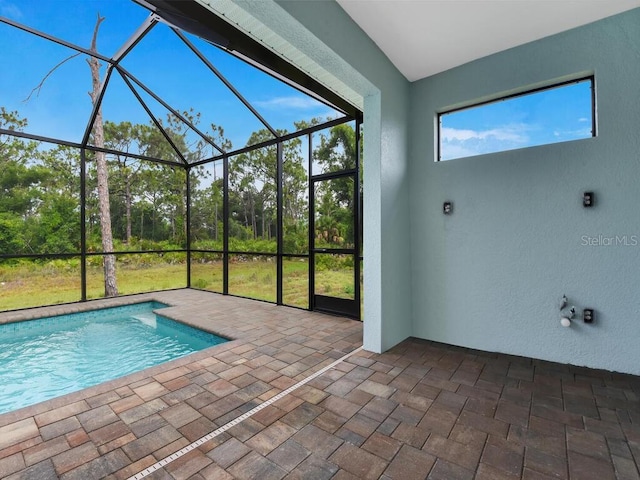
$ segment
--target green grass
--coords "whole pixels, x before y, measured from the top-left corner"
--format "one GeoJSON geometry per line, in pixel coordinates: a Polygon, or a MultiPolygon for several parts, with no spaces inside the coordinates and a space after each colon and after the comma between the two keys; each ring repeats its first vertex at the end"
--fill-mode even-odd
{"type": "MultiPolygon", "coordinates": [[[[58,267],[50,265],[22,264],[18,266],[0,266],[0,311],[46,305],[79,301],[81,296],[80,267],[58,267]]],[[[119,264],[117,272],[119,294],[129,294],[186,287],[186,270],[184,264],[159,264],[140,268],[119,264]]],[[[89,267],[87,273],[87,297],[91,299],[102,298],[104,294],[103,274],[101,267],[89,267]]]]}
{"type": "MultiPolygon", "coordinates": [[[[80,301],[80,268],[78,259],[65,260],[55,260],[44,264],[25,262],[14,265],[0,263],[0,311],[80,301]]],[[[159,261],[156,256],[134,264],[118,261],[117,270],[118,289],[120,294],[130,294],[186,287],[186,265],[182,263],[167,264],[159,261]]],[[[229,294],[276,302],[276,262],[248,257],[239,257],[230,262],[229,273],[229,294]]],[[[283,266],[283,300],[286,305],[308,308],[308,259],[285,259],[283,266]]],[[[202,254],[193,256],[191,270],[193,287],[222,293],[223,279],[223,267],[219,256],[214,254],[202,254]]],[[[341,268],[320,270],[316,275],[316,293],[353,299],[352,275],[354,270],[341,268]]],[[[87,297],[91,299],[102,298],[104,294],[102,267],[89,265],[87,272],[87,297]]]]}

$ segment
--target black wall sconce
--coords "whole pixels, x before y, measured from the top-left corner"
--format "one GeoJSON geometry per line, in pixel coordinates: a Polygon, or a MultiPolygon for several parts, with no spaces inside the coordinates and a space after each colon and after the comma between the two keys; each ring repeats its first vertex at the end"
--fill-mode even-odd
{"type": "Polygon", "coordinates": [[[583,205],[585,208],[592,207],[594,206],[595,198],[595,193],[591,191],[587,191],[583,193],[583,205]]]}
{"type": "Polygon", "coordinates": [[[448,201],[447,201],[443,203],[443,214],[448,215],[452,214],[453,209],[453,205],[452,202],[448,201]]]}

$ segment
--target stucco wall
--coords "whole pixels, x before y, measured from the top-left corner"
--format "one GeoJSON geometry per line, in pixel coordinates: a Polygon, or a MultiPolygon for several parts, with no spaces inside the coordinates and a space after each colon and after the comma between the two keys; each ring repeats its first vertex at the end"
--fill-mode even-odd
{"type": "Polygon", "coordinates": [[[411,84],[410,156],[413,334],[419,337],[481,349],[640,374],[640,245],[584,246],[583,237],[609,237],[637,235],[640,242],[640,44],[640,8],[636,10],[497,54],[411,84]],[[434,163],[436,112],[477,99],[580,73],[596,73],[598,134],[596,138],[434,163]],[[588,306],[596,309],[596,322],[588,326],[577,320],[570,329],[559,326],[558,302],[564,293],[581,309],[588,306]],[[581,198],[584,190],[596,191],[596,208],[583,209],[581,198]],[[442,215],[442,201],[454,201],[454,215],[442,215]]]}

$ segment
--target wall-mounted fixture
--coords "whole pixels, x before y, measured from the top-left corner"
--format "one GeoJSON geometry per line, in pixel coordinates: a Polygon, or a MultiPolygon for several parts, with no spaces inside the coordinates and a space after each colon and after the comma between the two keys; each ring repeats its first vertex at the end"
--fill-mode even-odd
{"type": "Polygon", "coordinates": [[[584,309],[583,312],[583,319],[584,323],[593,323],[593,322],[595,318],[595,311],[592,309],[584,309]]]}
{"type": "Polygon", "coordinates": [[[561,310],[561,320],[560,322],[563,327],[570,327],[571,325],[571,320],[574,318],[576,309],[574,308],[576,307],[572,307],[568,310],[569,311],[564,313],[563,314],[561,310]]]}
{"type": "Polygon", "coordinates": [[[571,327],[571,320],[575,314],[575,307],[571,307],[568,311],[565,312],[568,306],[568,298],[564,294],[560,303],[560,324],[564,327],[571,327]]]}
{"type": "Polygon", "coordinates": [[[595,195],[594,192],[590,191],[585,191],[583,194],[583,206],[586,208],[595,206],[594,205],[595,199],[595,195]]]}
{"type": "Polygon", "coordinates": [[[443,214],[448,215],[452,214],[453,208],[453,204],[451,201],[447,201],[443,203],[443,214]]]}
{"type": "MultiPolygon", "coordinates": [[[[560,303],[560,322],[563,327],[571,327],[572,321],[576,315],[576,307],[574,306],[569,307],[569,301],[565,294],[563,296],[560,303]]],[[[584,323],[589,324],[593,323],[595,318],[595,310],[586,308],[583,311],[582,316],[584,323]]]]}

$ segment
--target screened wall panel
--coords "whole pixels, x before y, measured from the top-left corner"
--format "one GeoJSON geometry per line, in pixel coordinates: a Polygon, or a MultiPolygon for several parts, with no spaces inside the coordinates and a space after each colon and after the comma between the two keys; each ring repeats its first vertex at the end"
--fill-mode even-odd
{"type": "Polygon", "coordinates": [[[198,38],[171,27],[137,3],[126,0],[66,0],[62,9],[59,0],[23,0],[1,10],[0,34],[6,41],[0,54],[0,202],[0,310],[61,303],[192,286],[197,288],[304,308],[314,308],[311,287],[316,278],[316,290],[327,295],[348,295],[356,288],[341,281],[358,272],[339,255],[329,261],[316,259],[314,248],[353,249],[354,231],[345,225],[355,219],[357,202],[344,194],[354,184],[355,123],[335,109],[198,38]],[[341,178],[324,179],[310,199],[312,174],[336,174],[341,178]]]}
{"type": "Polygon", "coordinates": [[[306,135],[283,143],[283,243],[284,253],[295,254],[306,254],[309,250],[309,191],[308,184],[309,180],[308,169],[308,136],[306,135]]]}
{"type": "MultiPolygon", "coordinates": [[[[143,250],[170,250],[186,248],[186,174],[183,169],[135,159],[122,155],[108,154],[107,163],[109,175],[109,193],[114,251],[143,250]]],[[[92,160],[87,163],[87,175],[86,222],[88,247],[91,252],[103,251],[96,173],[96,162],[92,160]]]]}
{"type": "Polygon", "coordinates": [[[291,257],[283,259],[283,304],[303,308],[309,308],[309,262],[308,258],[300,258],[291,257]]]}
{"type": "MultiPolygon", "coordinates": [[[[0,253],[7,255],[27,255],[77,253],[81,252],[80,237],[80,154],[79,149],[19,138],[8,135],[0,135],[0,253]]],[[[0,128],[15,128],[24,120],[15,114],[0,109],[0,128]]]]}
{"type": "Polygon", "coordinates": [[[102,255],[91,255],[87,257],[86,280],[86,297],[88,300],[102,298],[105,296],[105,284],[104,280],[103,257],[102,255]]]}
{"type": "Polygon", "coordinates": [[[195,288],[207,290],[220,293],[224,292],[224,260],[222,254],[210,253],[192,252],[191,257],[191,286],[195,288]]]}
{"type": "MultiPolygon", "coordinates": [[[[124,68],[135,76],[157,94],[176,109],[182,112],[197,108],[202,125],[209,127],[213,124],[219,125],[223,116],[226,129],[235,132],[230,138],[235,148],[256,143],[255,139],[251,139],[252,133],[265,127],[242,103],[191,49],[166,25],[157,24],[122,62],[124,68]],[[221,115],[221,112],[233,112],[233,115],[221,115]]],[[[270,133],[269,138],[275,138],[270,133]]]]}
{"type": "Polygon", "coordinates": [[[116,255],[116,269],[119,294],[129,294],[151,292],[179,288],[185,288],[187,284],[186,263],[186,252],[166,252],[164,253],[122,254],[116,255]]]}
{"type": "Polygon", "coordinates": [[[355,297],[355,290],[354,281],[355,275],[353,255],[330,254],[322,253],[315,255],[315,277],[314,282],[316,294],[353,300],[355,297]]]}
{"type": "Polygon", "coordinates": [[[312,137],[312,149],[313,153],[312,164],[312,174],[317,175],[332,172],[354,169],[356,168],[356,146],[355,123],[349,122],[314,133],[312,137]]]}
{"type": "Polygon", "coordinates": [[[239,251],[265,253],[275,253],[277,249],[276,175],[277,151],[275,147],[268,147],[255,150],[232,157],[229,161],[229,251],[239,251]]]}
{"type": "Polygon", "coordinates": [[[235,295],[272,302],[276,302],[276,284],[277,280],[276,261],[276,256],[256,255],[229,255],[229,293],[235,295]]]}
{"type": "Polygon", "coordinates": [[[190,183],[191,189],[190,193],[191,211],[191,248],[195,250],[215,250],[222,251],[224,246],[224,168],[223,161],[221,160],[190,169],[190,183]]]}
{"type": "MultiPolygon", "coordinates": [[[[186,252],[166,252],[158,253],[115,254],[115,267],[118,295],[124,295],[157,291],[179,288],[185,288],[187,284],[186,252]]],[[[103,260],[108,256],[98,255],[92,255],[88,258],[87,275],[87,299],[105,298],[103,260]]]]}
{"type": "MultiPolygon", "coordinates": [[[[100,146],[96,141],[96,122],[92,127],[92,133],[88,140],[88,145],[106,148],[127,154],[140,155],[178,164],[185,164],[178,151],[171,143],[123,79],[119,74],[114,72],[109,78],[109,82],[101,102],[101,109],[104,132],[104,140],[100,146]],[[123,103],[127,105],[126,111],[122,107],[123,103]]],[[[180,133],[166,127],[169,138],[180,137],[180,133]]],[[[161,116],[158,121],[167,119],[161,116]]]]}
{"type": "Polygon", "coordinates": [[[171,111],[143,89],[133,84],[134,89],[144,104],[151,112],[171,141],[174,147],[188,164],[195,163],[210,158],[220,152],[214,146],[215,141],[211,126],[201,125],[201,113],[193,108],[182,111],[175,110],[171,111]]]}
{"type": "Polygon", "coordinates": [[[38,37],[0,22],[0,38],[2,38],[2,51],[0,55],[0,106],[9,111],[16,111],[27,123],[22,130],[31,134],[78,143],[82,140],[92,108],[92,104],[87,92],[91,87],[90,71],[85,60],[88,57],[69,48],[38,37]],[[49,71],[59,64],[55,72],[49,75],[49,71]]]}
{"type": "Polygon", "coordinates": [[[354,248],[354,226],[355,210],[353,194],[354,190],[354,177],[340,177],[316,183],[315,192],[315,245],[319,248],[354,248]]]}
{"type": "Polygon", "coordinates": [[[262,117],[275,129],[280,131],[293,132],[301,130],[309,126],[343,116],[340,112],[307,95],[266,73],[258,72],[254,67],[210,44],[192,35],[187,35],[193,44],[203,53],[255,108],[262,117]],[[261,89],[255,89],[256,78],[259,78],[261,89]]]}
{"type": "Polygon", "coordinates": [[[80,257],[66,257],[64,258],[54,258],[40,259],[36,261],[32,259],[0,259],[0,311],[42,306],[81,301],[81,262],[80,257]]]}
{"type": "Polygon", "coordinates": [[[64,0],[64,8],[61,8],[59,0],[20,0],[19,2],[3,3],[7,6],[2,9],[2,15],[75,44],[89,48],[92,35],[98,13],[105,19],[100,26],[101,37],[98,46],[98,51],[106,56],[111,56],[117,52],[149,15],[147,10],[128,0],[64,0]]]}

